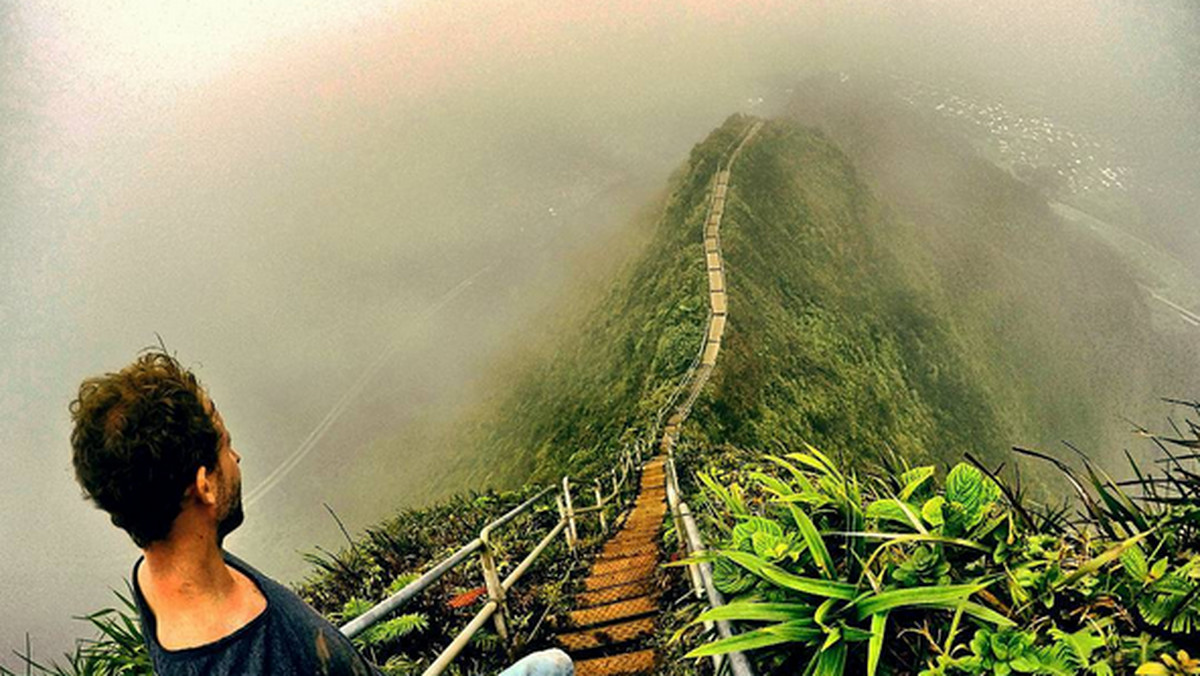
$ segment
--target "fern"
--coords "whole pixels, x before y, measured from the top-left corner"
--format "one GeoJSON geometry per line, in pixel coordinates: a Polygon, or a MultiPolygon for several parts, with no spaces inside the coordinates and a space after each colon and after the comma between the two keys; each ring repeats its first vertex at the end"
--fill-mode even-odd
{"type": "Polygon", "coordinates": [[[429,623],[426,617],[420,613],[407,613],[373,626],[354,639],[361,648],[370,647],[378,647],[410,634],[428,629],[429,623]]]}

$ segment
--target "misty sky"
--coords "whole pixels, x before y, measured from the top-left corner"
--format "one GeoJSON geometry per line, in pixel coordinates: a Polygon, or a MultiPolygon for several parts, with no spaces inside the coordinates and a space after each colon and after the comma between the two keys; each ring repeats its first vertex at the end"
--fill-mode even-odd
{"type": "Polygon", "coordinates": [[[290,578],[305,569],[295,550],[338,546],[340,534],[320,504],[327,501],[357,530],[395,509],[460,487],[428,484],[452,452],[430,454],[424,445],[475,391],[475,376],[536,326],[529,322],[571,278],[571,266],[608,240],[658,193],[691,146],[733,111],[770,114],[794,79],[818,70],[875,68],[967,83],[1001,98],[1018,98],[1149,149],[1186,190],[1194,189],[1200,24],[1184,2],[1051,1],[715,2],[663,3],[525,0],[284,2],[0,1],[0,514],[0,610],[0,651],[21,646],[28,630],[40,655],[62,651],[78,629],[66,618],[107,605],[137,555],[131,542],[81,499],[69,463],[67,404],[82,377],[122,367],[159,335],[210,388],[241,451],[247,492],[294,453],[348,390],[357,393],[294,471],[257,501],[228,545],[270,573],[290,578]]]}

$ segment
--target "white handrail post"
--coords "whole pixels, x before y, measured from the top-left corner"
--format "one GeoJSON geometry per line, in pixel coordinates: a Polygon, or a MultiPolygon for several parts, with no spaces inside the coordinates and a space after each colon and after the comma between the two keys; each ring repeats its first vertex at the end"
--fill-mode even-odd
{"type": "Polygon", "coordinates": [[[506,612],[504,600],[504,590],[500,580],[496,566],[491,543],[489,528],[485,526],[480,533],[480,539],[483,544],[480,558],[484,576],[488,597],[496,602],[497,608],[493,618],[496,630],[501,639],[507,642],[509,637],[506,619],[506,612]]]}
{"type": "MultiPolygon", "coordinates": [[[[699,555],[704,553],[701,542],[697,541],[693,542],[687,529],[688,527],[687,521],[690,517],[690,510],[685,502],[681,501],[678,504],[678,512],[680,516],[680,526],[684,529],[682,533],[685,543],[685,551],[690,555],[699,555]]],[[[697,598],[701,599],[705,598],[705,588],[699,566],[693,563],[688,565],[689,573],[692,580],[695,593],[697,598]]]]}
{"type": "MultiPolygon", "coordinates": [[[[567,517],[567,514],[563,498],[561,494],[555,496],[558,510],[560,516],[560,520],[566,521],[567,517]]],[[[564,537],[569,548],[573,548],[570,531],[570,528],[564,528],[563,531],[564,537]]]]}
{"type": "Polygon", "coordinates": [[[594,482],[594,494],[597,506],[599,507],[598,511],[601,530],[605,532],[607,531],[607,521],[604,509],[604,499],[600,485],[600,481],[597,477],[594,482]]]}
{"type": "Polygon", "coordinates": [[[565,503],[566,516],[568,521],[569,543],[573,550],[578,539],[575,517],[571,496],[569,478],[564,475],[562,480],[563,490],[563,495],[565,503]]]}

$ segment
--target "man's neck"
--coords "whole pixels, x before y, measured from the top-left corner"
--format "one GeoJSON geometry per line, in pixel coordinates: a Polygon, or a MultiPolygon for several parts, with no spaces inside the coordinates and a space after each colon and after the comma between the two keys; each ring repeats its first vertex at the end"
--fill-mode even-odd
{"type": "Polygon", "coordinates": [[[226,564],[214,534],[192,534],[154,543],[144,549],[144,585],[151,589],[142,589],[159,602],[172,606],[204,599],[219,602],[234,593],[235,581],[226,564]]]}
{"type": "Polygon", "coordinates": [[[241,572],[231,568],[226,564],[214,530],[173,528],[172,536],[143,550],[144,560],[137,570],[138,584],[147,603],[157,619],[156,630],[158,643],[165,649],[174,650],[206,645],[233,633],[267,610],[267,601],[254,582],[241,572]],[[184,538],[181,533],[192,533],[184,538]]]}

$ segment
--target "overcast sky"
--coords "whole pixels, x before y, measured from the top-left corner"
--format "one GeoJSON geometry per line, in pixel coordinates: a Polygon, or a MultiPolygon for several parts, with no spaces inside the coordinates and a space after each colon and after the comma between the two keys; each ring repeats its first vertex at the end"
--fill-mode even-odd
{"type": "MultiPolygon", "coordinates": [[[[131,544],[80,498],[69,464],[67,405],[82,377],[119,368],[160,335],[212,390],[242,454],[247,492],[300,450],[309,449],[291,474],[259,499],[230,546],[285,579],[303,568],[295,549],[337,545],[339,534],[319,503],[329,501],[356,530],[404,504],[458,487],[428,485],[444,456],[411,457],[472,391],[472,376],[531,326],[525,322],[570,278],[572,255],[600,245],[661,188],[691,146],[733,111],[770,113],[794,78],[822,68],[887,68],[931,78],[962,77],[1000,97],[1023,97],[1168,149],[1180,138],[1195,145],[1197,22],[1184,3],[1095,1],[687,2],[496,0],[295,2],[116,0],[108,2],[0,1],[0,440],[0,539],[7,555],[0,561],[0,650],[19,646],[29,630],[41,655],[62,649],[77,629],[65,618],[105,605],[137,555],[131,544]],[[304,444],[332,409],[338,418],[314,443],[304,444]]],[[[1163,162],[1195,166],[1181,149],[1163,162]]]]}

